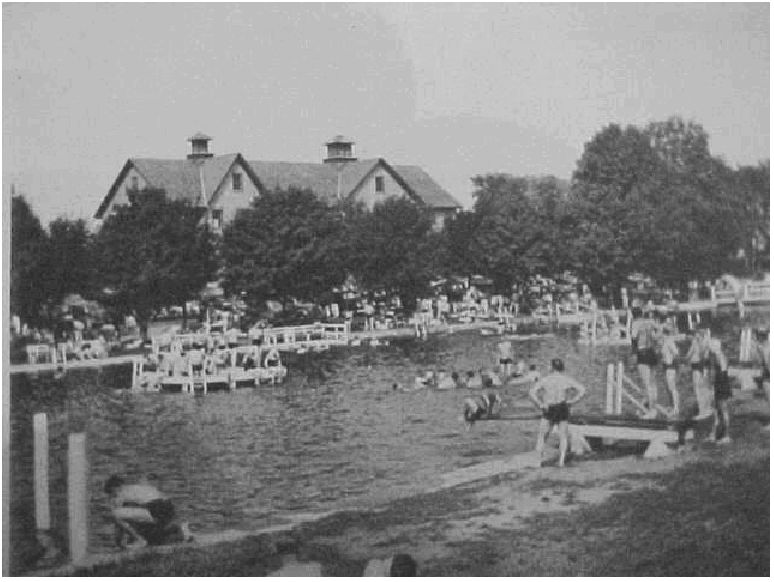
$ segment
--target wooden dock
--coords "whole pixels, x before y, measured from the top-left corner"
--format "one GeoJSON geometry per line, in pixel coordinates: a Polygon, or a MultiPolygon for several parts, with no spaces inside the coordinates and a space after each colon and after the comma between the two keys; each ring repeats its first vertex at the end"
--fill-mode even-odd
{"type": "Polygon", "coordinates": [[[98,368],[110,366],[129,364],[133,363],[142,357],[138,355],[126,355],[128,356],[112,357],[95,359],[73,360],[62,363],[43,363],[10,365],[10,374],[29,373],[44,373],[49,372],[53,373],[65,371],[72,369],[79,369],[98,368]]]}

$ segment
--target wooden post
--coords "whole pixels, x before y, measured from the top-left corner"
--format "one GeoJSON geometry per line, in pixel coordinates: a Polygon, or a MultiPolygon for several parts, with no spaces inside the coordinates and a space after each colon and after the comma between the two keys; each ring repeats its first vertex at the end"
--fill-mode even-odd
{"type": "Polygon", "coordinates": [[[33,428],[34,440],[33,444],[34,456],[33,474],[34,478],[34,491],[36,526],[37,530],[49,530],[51,526],[50,521],[49,490],[49,442],[47,422],[47,415],[43,413],[35,413],[33,417],[33,428]]]}
{"type": "Polygon", "coordinates": [[[78,564],[86,557],[88,542],[88,497],[87,476],[86,437],[85,433],[71,433],[68,437],[68,505],[69,527],[69,544],[70,556],[72,563],[78,564]]]}
{"type": "Polygon", "coordinates": [[[710,285],[710,294],[712,303],[716,302],[717,298],[716,293],[716,286],[714,285],[710,285]]]}
{"type": "Polygon", "coordinates": [[[591,340],[592,344],[596,344],[597,332],[597,313],[596,308],[593,312],[592,319],[591,340]]]}
{"type": "Polygon", "coordinates": [[[687,321],[689,331],[694,329],[694,325],[692,319],[692,314],[689,310],[687,313],[687,321]]]}
{"type": "Polygon", "coordinates": [[[626,315],[626,334],[627,338],[631,341],[632,336],[632,332],[633,314],[631,310],[627,308],[626,315]]]}
{"type": "Polygon", "coordinates": [[[617,414],[621,414],[622,408],[623,379],[624,378],[623,367],[623,362],[619,361],[617,367],[617,374],[615,392],[616,395],[615,400],[615,409],[617,414]]]}
{"type": "Polygon", "coordinates": [[[607,367],[606,397],[606,401],[605,414],[614,414],[614,395],[615,391],[614,366],[611,362],[607,367]]]}

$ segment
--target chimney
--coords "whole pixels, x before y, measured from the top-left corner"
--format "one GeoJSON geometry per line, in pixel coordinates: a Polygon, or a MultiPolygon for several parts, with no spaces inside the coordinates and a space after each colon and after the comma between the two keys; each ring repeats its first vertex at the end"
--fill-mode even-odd
{"type": "Polygon", "coordinates": [[[325,144],[327,148],[327,158],[324,159],[324,163],[344,163],[354,161],[356,161],[356,158],[352,157],[352,146],[355,142],[346,138],[341,135],[337,135],[325,144]]]}
{"type": "Polygon", "coordinates": [[[208,152],[208,144],[212,139],[211,137],[199,132],[186,140],[192,143],[192,152],[186,157],[191,160],[209,158],[213,157],[213,153],[208,152]]]}

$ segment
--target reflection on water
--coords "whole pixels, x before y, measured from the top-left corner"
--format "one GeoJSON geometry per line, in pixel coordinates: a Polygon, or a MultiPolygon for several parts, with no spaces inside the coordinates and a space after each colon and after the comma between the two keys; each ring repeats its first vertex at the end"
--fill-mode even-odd
{"type": "MultiPolygon", "coordinates": [[[[377,348],[362,347],[294,357],[288,361],[291,376],[284,385],[197,396],[126,393],[105,388],[73,390],[53,402],[29,402],[20,394],[14,407],[14,424],[25,425],[34,410],[45,410],[70,419],[79,415],[88,434],[92,490],[91,545],[96,549],[112,545],[102,484],[114,471],[135,478],[145,471],[160,475],[162,487],[173,499],[196,531],[262,527],[279,516],[299,511],[307,513],[341,508],[366,507],[420,490],[432,484],[437,475],[495,457],[528,450],[534,443],[535,422],[482,422],[466,433],[460,418],[464,391],[402,393],[392,389],[393,383],[412,385],[414,377],[430,369],[454,371],[494,367],[496,338],[466,333],[431,337],[426,343],[408,340],[377,348]]],[[[590,393],[577,410],[602,411],[606,363],[625,358],[633,376],[627,348],[591,348],[577,345],[567,334],[515,343],[515,351],[546,373],[550,357],[563,356],[568,372],[588,385],[590,393]]],[[[14,467],[31,464],[30,445],[14,449],[14,467]]],[[[14,483],[17,492],[31,471],[20,470],[14,483]]],[[[514,387],[512,399],[524,398],[528,386],[514,387]]]]}

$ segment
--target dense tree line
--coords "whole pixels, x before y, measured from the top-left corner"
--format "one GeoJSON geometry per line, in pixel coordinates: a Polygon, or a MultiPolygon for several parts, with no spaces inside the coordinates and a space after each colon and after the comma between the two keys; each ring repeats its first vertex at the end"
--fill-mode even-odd
{"type": "Polygon", "coordinates": [[[239,213],[218,238],[208,231],[201,210],[166,198],[162,191],[147,191],[106,220],[97,234],[91,236],[83,221],[55,220],[46,232],[22,197],[14,197],[12,206],[11,311],[32,322],[44,321],[67,293],[79,293],[99,300],[120,314],[134,313],[143,322],[156,309],[195,298],[208,280],[220,278],[228,295],[241,295],[258,308],[266,299],[328,301],[331,289],[352,278],[365,289],[382,289],[400,296],[407,307],[429,291],[430,281],[439,276],[480,274],[493,279],[497,291],[508,293],[513,284],[535,273],[554,274],[571,269],[597,291],[618,286],[633,271],[672,285],[692,279],[712,279],[724,272],[748,273],[769,268],[769,162],[734,169],[709,153],[707,134],[701,126],[675,117],[643,128],[610,124],[587,142],[569,184],[553,177],[534,178],[497,174],[473,177],[474,208],[454,217],[439,234],[421,205],[407,199],[389,199],[369,212],[360,206],[328,207],[314,192],[295,190],[270,192],[239,213]]]}

